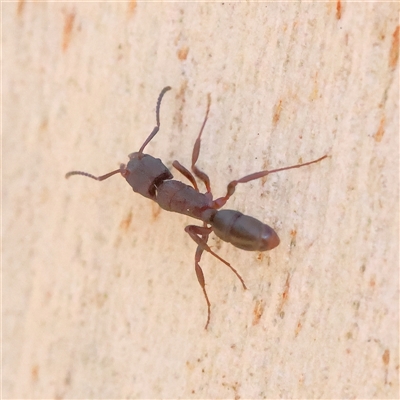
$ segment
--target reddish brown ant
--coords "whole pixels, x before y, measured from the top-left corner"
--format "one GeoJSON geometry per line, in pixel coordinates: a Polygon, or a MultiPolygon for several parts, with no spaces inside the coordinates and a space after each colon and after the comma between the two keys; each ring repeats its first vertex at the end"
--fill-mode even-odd
{"type": "Polygon", "coordinates": [[[134,191],[158,203],[160,207],[166,210],[186,215],[203,221],[203,226],[189,225],[184,229],[197,244],[195,256],[195,269],[198,280],[202,288],[208,308],[208,315],[205,330],[208,326],[210,321],[210,302],[205,287],[204,275],[199,263],[203,252],[207,251],[230,268],[236,275],[242,284],[243,288],[247,289],[242,277],[228,262],[213,252],[207,244],[210,233],[214,232],[219,238],[241,249],[251,251],[263,251],[270,250],[279,245],[280,240],[274,229],[254,218],[233,210],[220,210],[234,193],[236,185],[258,179],[272,173],[306,166],[323,160],[327,155],[309,162],[271,170],[257,172],[232,181],[228,184],[226,195],[214,200],[212,195],[209,177],[196,166],[200,151],[201,137],[208,117],[211,101],[209,94],[206,115],[193,149],[192,156],[191,172],[175,160],[172,165],[189,180],[192,186],[172,179],[173,175],[161,160],[143,152],[146,146],[158,132],[160,127],[160,104],[165,93],[172,88],[166,86],[161,92],[158,98],[156,108],[156,126],[138,151],[130,154],[128,165],[121,164],[119,169],[98,177],[82,171],[71,171],[66,174],[66,178],[75,175],[82,175],[100,181],[102,181],[120,172],[134,191]],[[206,193],[200,193],[194,175],[203,182],[206,188],[206,193]]]}

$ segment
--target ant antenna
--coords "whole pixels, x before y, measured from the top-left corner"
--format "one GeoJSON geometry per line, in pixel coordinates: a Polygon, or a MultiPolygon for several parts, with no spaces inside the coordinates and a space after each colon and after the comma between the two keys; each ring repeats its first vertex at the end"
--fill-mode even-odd
{"type": "Polygon", "coordinates": [[[95,180],[102,181],[118,173],[123,173],[125,170],[124,166],[122,166],[118,169],[101,176],[97,177],[89,173],[81,171],[71,171],[67,173],[66,173],[65,177],[67,180],[70,176],[75,175],[80,175],[85,176],[91,178],[95,180]]]}
{"type": "MultiPolygon", "coordinates": [[[[141,147],[138,153],[143,155],[143,151],[146,146],[158,132],[160,127],[160,107],[162,99],[164,95],[167,91],[171,90],[171,86],[166,86],[168,87],[163,88],[157,100],[156,109],[156,122],[157,126],[153,130],[149,136],[145,141],[141,147]]],[[[89,173],[81,171],[71,171],[66,174],[64,178],[68,178],[73,175],[80,175],[88,177],[95,180],[102,181],[118,173],[124,174],[126,172],[125,165],[122,164],[120,168],[101,176],[97,177],[89,173]]]]}
{"type": "Polygon", "coordinates": [[[160,127],[160,107],[162,99],[164,95],[167,91],[171,90],[171,86],[166,86],[168,87],[163,88],[158,98],[156,108],[156,121],[157,125],[153,130],[149,136],[145,141],[137,153],[142,154],[144,149],[146,146],[153,138],[158,132],[160,127]]]}

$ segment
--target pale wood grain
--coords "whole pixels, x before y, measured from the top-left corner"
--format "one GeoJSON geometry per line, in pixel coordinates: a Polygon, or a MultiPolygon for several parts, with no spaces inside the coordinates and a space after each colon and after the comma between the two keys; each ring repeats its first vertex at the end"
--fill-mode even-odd
{"type": "Polygon", "coordinates": [[[398,398],[398,225],[398,5],[392,4],[343,3],[339,13],[337,3],[218,3],[3,3],[3,398],[280,398],[398,398]],[[212,103],[198,165],[209,173],[216,195],[223,194],[228,181],[261,169],[280,167],[330,154],[330,158],[307,168],[283,173],[239,187],[228,206],[258,218],[273,226],[281,237],[281,246],[264,254],[243,252],[213,239],[211,245],[240,271],[249,289],[245,292],[231,271],[207,254],[201,260],[212,305],[210,331],[203,331],[207,309],[195,276],[193,261],[195,245],[182,230],[192,219],[163,212],[148,200],[133,193],[120,176],[101,183],[79,177],[64,180],[64,173],[77,168],[96,174],[106,173],[127,160],[127,154],[138,149],[155,124],[154,108],[158,93],[167,84],[174,88],[165,97],[161,112],[161,132],[146,149],[170,166],[175,158],[188,167],[193,144],[204,117],[207,93],[211,93],[212,103]]]}

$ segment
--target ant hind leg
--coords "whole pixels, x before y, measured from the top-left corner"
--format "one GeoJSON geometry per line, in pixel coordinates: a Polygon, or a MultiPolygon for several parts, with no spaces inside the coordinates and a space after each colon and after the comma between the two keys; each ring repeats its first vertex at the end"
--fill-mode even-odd
{"type": "Polygon", "coordinates": [[[299,168],[313,164],[319,162],[324,159],[328,157],[328,155],[325,155],[317,159],[309,162],[297,164],[290,166],[269,170],[261,171],[247,175],[237,180],[231,181],[227,186],[227,191],[226,195],[217,199],[213,200],[213,208],[218,209],[224,206],[225,204],[234,193],[236,188],[237,184],[242,183],[246,183],[254,180],[259,179],[270,174],[275,173],[282,171],[299,168]]]}

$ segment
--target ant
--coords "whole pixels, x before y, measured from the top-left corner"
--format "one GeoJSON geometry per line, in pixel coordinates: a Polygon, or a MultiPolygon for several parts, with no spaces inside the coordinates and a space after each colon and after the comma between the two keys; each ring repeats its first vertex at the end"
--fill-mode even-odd
{"type": "Polygon", "coordinates": [[[214,232],[220,239],[233,245],[238,248],[249,251],[265,251],[270,250],[278,246],[280,242],[278,235],[271,227],[252,217],[233,210],[220,210],[234,193],[237,184],[249,182],[277,172],[307,166],[325,159],[327,155],[313,161],[277,169],[260,171],[230,182],[227,186],[227,192],[225,196],[213,199],[209,176],[196,166],[200,152],[201,138],[209,113],[211,102],[211,98],[209,93],[206,114],[198,136],[193,148],[191,169],[193,174],[176,160],[172,164],[181,174],[189,180],[192,186],[173,179],[173,175],[161,160],[143,152],[147,145],[160,130],[160,107],[163,95],[172,88],[168,86],[161,91],[156,104],[156,125],[141,147],[139,151],[129,154],[129,161],[126,165],[121,163],[120,168],[98,177],[82,171],[70,171],[64,176],[68,178],[73,175],[82,175],[100,181],[107,179],[113,175],[119,173],[123,176],[134,191],[154,201],[165,210],[190,216],[203,222],[203,226],[191,225],[185,226],[185,231],[197,244],[195,255],[195,270],[198,281],[203,291],[207,305],[207,318],[205,329],[207,329],[210,321],[211,305],[206,291],[204,275],[200,265],[200,260],[203,252],[207,251],[230,268],[240,281],[244,289],[247,288],[240,274],[225,260],[212,251],[207,243],[210,233],[214,232]],[[194,175],[203,182],[206,188],[206,193],[201,193],[196,182],[194,175]]]}

